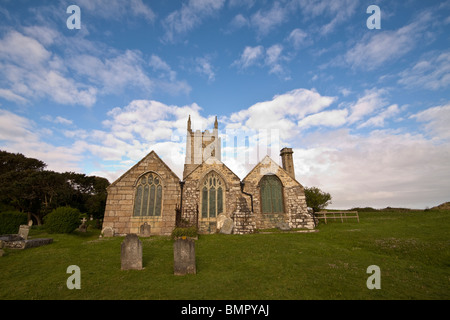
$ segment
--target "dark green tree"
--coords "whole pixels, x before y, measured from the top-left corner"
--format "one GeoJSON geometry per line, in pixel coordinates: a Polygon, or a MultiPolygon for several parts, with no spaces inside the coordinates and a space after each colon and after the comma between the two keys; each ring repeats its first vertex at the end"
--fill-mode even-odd
{"type": "Polygon", "coordinates": [[[316,212],[317,212],[323,209],[330,204],[331,204],[331,200],[332,198],[330,194],[323,191],[316,187],[305,187],[305,194],[307,206],[311,208],[316,212]]]}

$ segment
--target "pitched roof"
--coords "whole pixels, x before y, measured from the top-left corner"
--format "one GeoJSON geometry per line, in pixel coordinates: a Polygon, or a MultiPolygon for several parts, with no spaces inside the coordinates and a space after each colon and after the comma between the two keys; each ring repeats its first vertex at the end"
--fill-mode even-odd
{"type": "Polygon", "coordinates": [[[267,154],[259,163],[255,165],[253,169],[251,169],[249,173],[246,175],[242,181],[244,182],[247,178],[251,174],[261,166],[266,164],[270,161],[270,168],[267,173],[273,173],[275,174],[277,170],[281,170],[286,173],[286,175],[297,183],[301,186],[302,186],[296,179],[291,176],[290,175],[287,171],[278,164],[270,157],[267,154]]]}
{"type": "Polygon", "coordinates": [[[134,168],[138,166],[145,160],[151,157],[153,157],[157,159],[160,163],[162,163],[171,174],[175,178],[180,181],[179,177],[175,174],[165,162],[158,156],[156,152],[152,150],[152,151],[143,158],[128,170],[124,173],[117,179],[112,183],[109,185],[107,189],[113,186],[118,182],[124,177],[131,172],[134,168]]]}

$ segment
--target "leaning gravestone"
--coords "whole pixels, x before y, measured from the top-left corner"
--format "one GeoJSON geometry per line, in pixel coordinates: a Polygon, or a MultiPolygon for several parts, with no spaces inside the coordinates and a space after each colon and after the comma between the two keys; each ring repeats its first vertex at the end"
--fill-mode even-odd
{"type": "Polygon", "coordinates": [[[150,232],[151,228],[149,224],[146,222],[140,226],[140,236],[144,237],[148,237],[150,236],[150,232]]]}
{"type": "Polygon", "coordinates": [[[142,244],[137,235],[135,234],[128,234],[125,238],[121,245],[121,270],[139,270],[143,269],[142,265],[142,261],[143,251],[142,244]]]}
{"type": "Polygon", "coordinates": [[[193,239],[189,239],[184,237],[184,239],[182,238],[175,240],[174,247],[174,274],[177,275],[196,274],[196,269],[195,246],[195,242],[193,239]]]}
{"type": "Polygon", "coordinates": [[[28,239],[29,229],[30,231],[30,226],[26,225],[20,225],[18,235],[23,238],[22,239],[26,240],[28,239]]]}
{"type": "Polygon", "coordinates": [[[234,226],[234,223],[232,219],[230,218],[226,218],[223,222],[222,227],[220,229],[220,233],[225,234],[231,234],[233,230],[234,226]]]}

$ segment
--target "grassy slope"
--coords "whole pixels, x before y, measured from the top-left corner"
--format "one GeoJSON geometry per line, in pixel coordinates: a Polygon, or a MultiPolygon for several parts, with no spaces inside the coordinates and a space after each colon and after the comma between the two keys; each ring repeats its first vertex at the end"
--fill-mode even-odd
{"type": "MultiPolygon", "coordinates": [[[[0,258],[0,299],[343,299],[450,299],[450,266],[449,211],[443,212],[379,213],[360,213],[360,223],[350,220],[343,224],[339,221],[319,226],[320,232],[307,234],[279,233],[275,234],[231,235],[201,235],[196,244],[197,274],[182,277],[173,275],[173,258],[172,241],[166,237],[142,238],[144,254],[144,271],[120,271],[120,245],[124,238],[98,239],[98,233],[63,235],[51,235],[55,241],[51,245],[19,251],[6,249],[6,255],[0,258]],[[67,267],[74,264],[81,268],[81,290],[70,290],[66,288],[67,267]],[[371,265],[378,265],[381,269],[381,290],[370,290],[365,286],[368,275],[365,270],[371,265]]],[[[32,230],[31,237],[47,237],[42,231],[32,230]]]]}

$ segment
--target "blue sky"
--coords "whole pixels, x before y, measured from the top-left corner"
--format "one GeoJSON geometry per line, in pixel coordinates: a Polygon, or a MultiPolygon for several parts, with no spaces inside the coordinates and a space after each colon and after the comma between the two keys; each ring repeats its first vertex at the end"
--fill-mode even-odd
{"type": "Polygon", "coordinates": [[[223,145],[222,160],[242,178],[266,151],[275,161],[279,161],[279,148],[286,146],[293,148],[297,180],[305,186],[316,186],[332,194],[334,208],[402,206],[416,208],[430,207],[450,200],[450,94],[450,1],[422,1],[286,0],[272,1],[242,0],[130,1],[108,0],[49,1],[33,0],[0,0],[0,149],[44,160],[50,170],[79,172],[107,177],[111,182],[153,149],[181,178],[184,159],[187,116],[191,115],[194,129],[213,129],[214,116],[218,116],[223,145]],[[71,15],[65,11],[70,4],[79,6],[81,13],[81,29],[68,29],[66,22],[71,15]],[[369,29],[366,23],[371,14],[366,12],[369,5],[377,5],[381,12],[381,29],[369,29]],[[246,152],[250,154],[250,164],[241,156],[246,152]],[[232,148],[236,136],[237,149],[232,148]]]}

